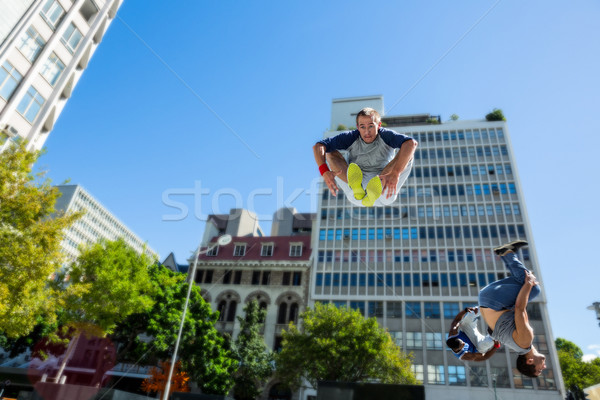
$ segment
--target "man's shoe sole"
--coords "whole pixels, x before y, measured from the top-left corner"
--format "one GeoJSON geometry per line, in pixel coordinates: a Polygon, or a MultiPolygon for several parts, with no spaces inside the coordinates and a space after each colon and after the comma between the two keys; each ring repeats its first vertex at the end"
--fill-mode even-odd
{"type": "Polygon", "coordinates": [[[379,176],[375,176],[367,183],[366,196],[362,200],[362,205],[368,207],[372,207],[377,199],[382,195],[383,189],[382,183],[379,176]]]}
{"type": "Polygon", "coordinates": [[[510,250],[511,251],[516,252],[520,248],[528,245],[528,242],[524,240],[517,240],[503,245],[492,250],[499,256],[510,250]]]}
{"type": "Polygon", "coordinates": [[[364,189],[362,188],[362,184],[363,174],[359,166],[355,163],[351,163],[348,167],[347,173],[348,185],[352,189],[355,199],[360,200],[364,198],[366,194],[364,189]]]}

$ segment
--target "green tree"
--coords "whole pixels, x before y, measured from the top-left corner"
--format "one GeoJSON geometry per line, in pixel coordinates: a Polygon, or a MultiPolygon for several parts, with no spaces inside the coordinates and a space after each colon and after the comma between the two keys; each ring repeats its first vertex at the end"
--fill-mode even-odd
{"type": "Polygon", "coordinates": [[[82,334],[103,337],[113,331],[117,324],[131,314],[149,310],[154,303],[150,295],[151,286],[148,269],[156,261],[144,253],[138,253],[121,238],[115,241],[101,240],[94,244],[83,248],[77,260],[67,269],[62,272],[56,282],[57,286],[63,290],[62,299],[62,317],[65,321],[64,332],[68,331],[73,335],[63,359],[63,362],[55,378],[59,379],[82,334]]]}
{"type": "Polygon", "coordinates": [[[100,334],[111,333],[117,324],[131,314],[149,310],[153,305],[153,300],[150,295],[152,287],[149,274],[149,268],[155,261],[146,254],[137,252],[121,238],[114,241],[102,240],[92,245],[83,248],[79,257],[61,276],[60,282],[64,290],[63,301],[63,307],[67,324],[75,326],[79,324],[92,325],[99,329],[100,334]]]}
{"type": "Polygon", "coordinates": [[[238,400],[252,400],[261,395],[262,389],[273,372],[272,361],[273,363],[273,354],[267,347],[261,334],[260,329],[266,315],[266,310],[260,308],[257,300],[253,300],[244,307],[245,317],[237,317],[240,324],[240,332],[233,346],[233,350],[234,356],[239,364],[237,373],[235,375],[234,397],[238,400]]]}
{"type": "Polygon", "coordinates": [[[345,308],[338,308],[331,304],[324,305],[317,303],[314,309],[309,309],[301,315],[303,327],[302,331],[292,324],[283,335],[282,351],[276,356],[277,376],[292,388],[298,388],[303,378],[316,387],[319,380],[358,382],[376,379],[383,383],[412,384],[417,382],[411,370],[411,361],[392,340],[388,332],[379,326],[375,318],[366,319],[359,311],[345,308]]]}
{"type": "MultiPolygon", "coordinates": [[[[147,311],[130,315],[127,319],[118,325],[111,336],[112,341],[120,344],[117,361],[141,362],[151,365],[157,364],[159,360],[169,360],[176,341],[188,287],[185,275],[175,273],[161,265],[156,264],[150,267],[151,290],[154,306],[147,311]],[[140,335],[153,337],[150,342],[141,340],[140,335]]],[[[214,326],[218,318],[218,313],[213,312],[209,304],[205,302],[200,293],[200,287],[193,285],[178,353],[184,370],[189,371],[190,378],[197,383],[204,393],[226,395],[234,385],[233,376],[235,372],[236,362],[227,346],[225,339],[221,336],[214,326]]]]}
{"type": "Polygon", "coordinates": [[[506,121],[506,119],[501,109],[494,108],[492,112],[488,113],[485,117],[487,121],[506,121]]]}
{"type": "Polygon", "coordinates": [[[450,120],[455,121],[459,120],[459,116],[457,114],[453,114],[450,116],[450,120]]]}
{"type": "Polygon", "coordinates": [[[600,359],[596,358],[591,362],[586,362],[582,360],[583,352],[578,346],[571,342],[562,338],[557,338],[555,341],[560,365],[565,385],[567,389],[580,396],[583,394],[582,389],[596,384],[600,383],[600,359]]]}
{"type": "Polygon", "coordinates": [[[343,131],[348,130],[348,127],[346,125],[342,124],[338,124],[337,128],[335,129],[338,131],[343,131]]]}
{"type": "Polygon", "coordinates": [[[8,339],[27,335],[39,321],[40,315],[51,324],[56,320],[55,312],[58,299],[57,292],[49,287],[50,277],[62,267],[63,259],[60,244],[64,234],[64,229],[71,225],[81,214],[55,214],[55,203],[60,194],[57,188],[51,186],[50,180],[44,178],[45,172],[33,173],[31,168],[41,153],[27,151],[23,142],[6,150],[0,154],[0,316],[0,330],[8,339]]]}

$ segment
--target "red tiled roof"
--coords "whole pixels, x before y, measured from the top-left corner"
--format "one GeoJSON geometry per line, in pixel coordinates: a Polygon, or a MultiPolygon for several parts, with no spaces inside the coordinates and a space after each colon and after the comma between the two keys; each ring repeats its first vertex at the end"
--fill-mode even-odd
{"type": "MultiPolygon", "coordinates": [[[[216,256],[208,256],[202,253],[199,257],[199,260],[212,261],[236,260],[255,261],[308,261],[311,254],[310,242],[311,236],[281,236],[259,237],[234,237],[231,243],[225,246],[220,246],[216,256]],[[302,255],[299,257],[290,257],[290,243],[302,243],[302,255]],[[246,254],[243,256],[233,256],[235,245],[240,243],[246,243],[246,254]],[[274,244],[272,256],[261,256],[261,252],[262,244],[274,244]]],[[[218,238],[214,238],[210,243],[215,243],[218,238]]]]}

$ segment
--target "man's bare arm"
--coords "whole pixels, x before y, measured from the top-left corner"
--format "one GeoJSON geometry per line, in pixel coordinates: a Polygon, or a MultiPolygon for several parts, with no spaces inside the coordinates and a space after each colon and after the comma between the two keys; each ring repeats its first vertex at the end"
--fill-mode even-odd
{"type": "Polygon", "coordinates": [[[400,174],[404,171],[409,162],[414,156],[415,151],[418,145],[418,141],[411,139],[403,142],[397,154],[386,166],[379,175],[382,182],[384,194],[386,192],[388,198],[395,194],[396,187],[399,179],[400,174]]]}
{"type": "Polygon", "coordinates": [[[458,313],[453,321],[452,321],[448,335],[450,336],[454,336],[458,334],[458,330],[459,324],[463,317],[469,309],[465,309],[458,313]]]}
{"type": "MultiPolygon", "coordinates": [[[[316,143],[313,147],[314,158],[318,167],[326,163],[326,146],[320,143],[316,143]]],[[[337,196],[339,188],[335,182],[335,173],[331,171],[326,171],[322,176],[325,182],[333,196],[337,196]]]]}
{"type": "Polygon", "coordinates": [[[478,353],[468,353],[464,354],[461,358],[461,360],[468,361],[475,361],[477,362],[484,361],[492,357],[495,353],[497,349],[494,346],[493,348],[489,350],[485,353],[484,354],[478,353]]]}
{"type": "Polygon", "coordinates": [[[533,339],[533,330],[529,323],[526,309],[528,302],[529,295],[534,285],[535,287],[538,283],[535,277],[532,273],[528,272],[525,282],[522,287],[517,297],[515,305],[515,321],[516,329],[513,334],[513,338],[518,345],[523,348],[531,346],[533,339]]]}

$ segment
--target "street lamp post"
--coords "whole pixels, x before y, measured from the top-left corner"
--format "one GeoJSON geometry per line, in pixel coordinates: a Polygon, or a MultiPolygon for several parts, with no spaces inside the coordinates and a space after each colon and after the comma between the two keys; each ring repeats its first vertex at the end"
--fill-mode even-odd
{"type": "Polygon", "coordinates": [[[181,338],[189,300],[194,282],[198,259],[200,255],[208,252],[217,246],[224,246],[230,243],[232,239],[231,235],[226,234],[219,237],[216,243],[201,252],[199,244],[194,256],[194,261],[191,272],[188,275],[189,281],[187,294],[183,310],[178,334],[172,358],[168,376],[163,394],[162,400],[168,400],[173,372],[177,357],[178,350],[181,338]]]}

